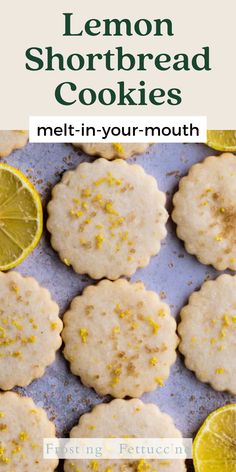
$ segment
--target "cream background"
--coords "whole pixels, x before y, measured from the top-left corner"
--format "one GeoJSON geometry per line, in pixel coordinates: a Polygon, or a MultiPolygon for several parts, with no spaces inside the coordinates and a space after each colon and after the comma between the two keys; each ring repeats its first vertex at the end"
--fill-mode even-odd
{"type": "Polygon", "coordinates": [[[149,0],[145,2],[130,0],[119,0],[115,3],[110,0],[87,0],[83,2],[76,0],[41,0],[37,2],[30,0],[9,0],[1,4],[0,25],[0,53],[1,57],[0,88],[0,129],[20,129],[28,127],[28,115],[120,115],[124,114],[137,115],[208,115],[208,129],[236,129],[235,96],[235,28],[236,6],[235,0],[226,0],[222,2],[214,2],[210,0],[199,0],[195,2],[187,0],[149,0]],[[175,53],[186,52],[191,54],[200,52],[201,48],[209,45],[211,50],[211,63],[213,70],[209,72],[160,72],[150,69],[150,72],[110,72],[101,68],[101,72],[30,72],[25,69],[25,50],[29,47],[38,47],[53,46],[60,52],[68,53],[77,52],[105,52],[108,48],[123,45],[128,52],[152,52],[156,54],[163,52],[175,53]],[[175,107],[167,105],[156,107],[152,105],[144,107],[105,107],[101,105],[86,107],[77,103],[70,107],[64,107],[58,104],[54,97],[54,89],[59,83],[67,80],[78,83],[81,88],[90,87],[97,89],[109,87],[118,80],[125,80],[127,86],[138,86],[140,80],[146,80],[146,86],[151,88],[160,87],[166,89],[174,87],[182,89],[183,103],[175,107]],[[124,38],[87,37],[89,36],[67,38],[63,37],[64,19],[61,12],[71,12],[78,13],[78,27],[82,26],[86,19],[93,18],[168,18],[172,19],[175,36],[158,38],[153,36],[124,38]]]}

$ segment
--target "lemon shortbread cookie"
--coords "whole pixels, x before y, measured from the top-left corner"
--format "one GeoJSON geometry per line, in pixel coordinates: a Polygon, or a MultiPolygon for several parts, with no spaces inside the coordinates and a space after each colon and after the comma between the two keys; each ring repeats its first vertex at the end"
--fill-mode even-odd
{"type": "Polygon", "coordinates": [[[19,130],[10,130],[8,131],[0,131],[0,157],[5,157],[9,155],[13,150],[19,149],[23,147],[27,144],[28,138],[28,133],[27,131],[19,130]]]}
{"type": "Polygon", "coordinates": [[[228,152],[217,157],[212,156],[207,158],[201,163],[194,165],[190,170],[189,174],[181,180],[178,192],[175,194],[173,202],[175,208],[172,215],[173,219],[177,225],[177,234],[185,243],[186,249],[190,254],[194,254],[203,264],[212,264],[216,269],[221,270],[228,268],[236,270],[236,156],[228,152]]]}
{"type": "Polygon", "coordinates": [[[0,272],[0,388],[4,390],[9,390],[16,386],[27,386],[32,380],[42,376],[46,367],[54,361],[55,357],[55,351],[61,346],[61,340],[60,333],[62,329],[62,323],[58,316],[59,309],[57,304],[53,302],[48,291],[38,285],[35,279],[22,277],[18,272],[10,272],[6,274],[0,272]]]}
{"type": "Polygon", "coordinates": [[[1,433],[0,442],[0,468],[1,472],[51,472],[55,470],[58,464],[58,460],[43,460],[43,439],[48,437],[52,438],[55,437],[55,428],[52,422],[48,420],[46,413],[43,409],[37,407],[31,398],[22,397],[13,392],[9,392],[0,394],[0,429],[1,433]]]}
{"type": "MultiPolygon", "coordinates": [[[[144,404],[141,400],[135,399],[130,400],[114,400],[108,404],[102,404],[95,407],[91,413],[84,414],[80,419],[79,424],[73,428],[70,434],[71,438],[133,438],[181,438],[181,434],[175,426],[171,417],[161,412],[157,406],[153,404],[144,404]]],[[[69,460],[65,461],[64,468],[65,472],[87,472],[90,470],[100,472],[108,471],[113,472],[182,472],[186,471],[184,460],[180,459],[172,460],[159,460],[155,459],[149,460],[123,460],[119,459],[115,460],[69,460]]]]}
{"type": "Polygon", "coordinates": [[[181,340],[179,349],[185,357],[185,363],[188,368],[196,373],[200,381],[210,383],[213,388],[220,391],[226,390],[236,395],[236,341],[236,276],[222,275],[214,281],[209,281],[205,282],[199,291],[192,294],[187,305],[181,310],[181,322],[178,328],[181,340]]]}
{"type": "Polygon", "coordinates": [[[128,164],[122,160],[108,161],[104,159],[99,159],[94,162],[80,164],[76,170],[65,173],[62,180],[53,190],[52,199],[48,206],[49,217],[47,226],[52,235],[51,241],[54,249],[58,251],[61,258],[67,265],[72,265],[75,271],[81,274],[86,273],[96,279],[106,277],[110,279],[116,279],[122,275],[130,276],[139,267],[143,267],[147,265],[151,256],[157,254],[160,249],[160,243],[166,234],[165,224],[167,219],[167,213],[165,209],[165,194],[159,191],[155,179],[151,176],[146,174],[140,166],[128,164]]]}
{"type": "Polygon", "coordinates": [[[72,145],[76,148],[81,148],[86,154],[93,155],[98,155],[109,160],[117,158],[126,159],[132,156],[144,153],[148,148],[151,145],[147,143],[90,143],[92,144],[84,143],[75,143],[72,145]]]}
{"type": "Polygon", "coordinates": [[[71,369],[73,373],[80,376],[83,383],[94,388],[101,395],[109,394],[121,398],[126,396],[137,397],[146,392],[154,390],[158,386],[163,386],[170,373],[170,366],[175,362],[176,356],[175,350],[177,345],[176,324],[170,313],[168,305],[162,302],[155,292],[147,291],[141,282],[132,284],[123,279],[113,282],[106,280],[102,281],[96,286],[87,287],[82,296],[76,297],[73,301],[70,309],[64,316],[64,322],[63,339],[65,343],[64,355],[71,364],[71,369]]]}

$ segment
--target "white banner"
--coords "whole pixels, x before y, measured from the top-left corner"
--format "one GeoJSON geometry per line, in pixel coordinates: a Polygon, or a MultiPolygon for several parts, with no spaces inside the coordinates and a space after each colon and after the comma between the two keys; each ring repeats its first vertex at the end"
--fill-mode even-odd
{"type": "Polygon", "coordinates": [[[139,143],[150,143],[154,142],[167,143],[181,143],[186,142],[202,143],[206,142],[207,134],[207,119],[203,116],[108,116],[31,116],[29,120],[29,139],[31,143],[62,143],[85,142],[94,143],[111,143],[115,141],[122,143],[132,142],[139,143]]]}

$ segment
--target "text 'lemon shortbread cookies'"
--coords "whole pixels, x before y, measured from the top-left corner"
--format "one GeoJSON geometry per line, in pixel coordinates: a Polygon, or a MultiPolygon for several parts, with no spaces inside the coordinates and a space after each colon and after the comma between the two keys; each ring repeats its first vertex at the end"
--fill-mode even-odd
{"type": "Polygon", "coordinates": [[[58,251],[61,258],[67,265],[72,265],[75,271],[81,274],[86,273],[97,280],[104,277],[114,280],[122,275],[131,276],[138,267],[143,267],[147,265],[151,256],[157,254],[160,249],[160,243],[166,234],[165,224],[168,216],[165,207],[165,195],[158,190],[156,180],[137,165],[130,165],[120,159],[111,162],[104,159],[99,159],[92,163],[81,163],[75,171],[70,171],[65,173],[60,183],[53,188],[52,199],[48,206],[49,218],[47,224],[48,229],[52,235],[51,240],[53,248],[58,251]]]}
{"type": "Polygon", "coordinates": [[[84,143],[75,143],[72,145],[76,148],[80,148],[87,154],[94,156],[94,155],[98,155],[106,159],[111,160],[117,158],[126,159],[132,156],[144,153],[148,148],[150,144],[144,143],[90,143],[92,144],[84,143]]]}
{"type": "Polygon", "coordinates": [[[180,181],[179,191],[175,194],[173,202],[175,207],[172,215],[173,219],[177,225],[177,234],[185,243],[186,249],[190,254],[194,254],[203,264],[212,264],[216,269],[221,270],[228,268],[236,270],[236,156],[228,152],[217,157],[212,156],[205,159],[202,163],[194,165],[190,170],[189,174],[180,181]]]}
{"type": "MultiPolygon", "coordinates": [[[[161,412],[157,406],[153,404],[144,404],[141,400],[135,399],[130,400],[114,400],[108,404],[102,404],[95,407],[92,412],[82,415],[78,425],[73,428],[70,434],[70,438],[173,438],[181,438],[181,434],[175,426],[171,417],[161,412]]],[[[69,460],[65,461],[64,468],[65,472],[86,472],[89,470],[100,472],[108,471],[113,472],[123,472],[127,471],[134,472],[183,472],[186,470],[184,460],[180,459],[172,460],[136,460],[107,460],[102,459],[98,460],[69,460]]]]}
{"type": "Polygon", "coordinates": [[[185,357],[185,364],[190,370],[194,371],[199,380],[210,383],[213,388],[220,391],[226,390],[236,395],[236,326],[236,276],[222,275],[214,281],[208,281],[204,283],[199,291],[192,294],[189,299],[188,305],[181,310],[181,322],[178,329],[181,339],[179,348],[181,352],[185,357]]]}
{"type": "Polygon", "coordinates": [[[31,398],[22,397],[12,392],[9,392],[0,394],[0,428],[1,432],[0,445],[0,468],[1,472],[51,472],[55,470],[58,464],[58,460],[43,460],[43,439],[48,437],[52,438],[55,437],[55,428],[52,422],[48,420],[46,413],[43,409],[37,407],[31,398]]]}
{"type": "Polygon", "coordinates": [[[6,157],[13,151],[17,149],[19,149],[23,147],[27,144],[28,138],[28,133],[27,131],[19,130],[10,130],[8,131],[0,131],[0,157],[6,157]]]}
{"type": "Polygon", "coordinates": [[[62,329],[62,321],[58,318],[59,309],[57,304],[53,302],[48,290],[39,286],[35,279],[22,277],[18,272],[10,272],[8,274],[0,273],[0,388],[4,390],[9,390],[16,386],[26,387],[32,380],[42,376],[46,367],[54,361],[55,357],[55,351],[61,346],[61,340],[60,333],[62,329]]]}
{"type": "Polygon", "coordinates": [[[176,356],[175,350],[177,345],[176,324],[170,313],[168,305],[162,302],[155,292],[147,291],[141,282],[132,284],[123,279],[113,282],[106,280],[102,281],[96,286],[90,286],[85,289],[82,296],[76,297],[73,301],[70,309],[64,316],[64,322],[63,339],[65,343],[64,356],[70,361],[72,373],[80,376],[83,383],[94,388],[101,395],[109,394],[121,398],[126,396],[137,397],[146,392],[154,390],[158,386],[163,386],[170,373],[170,366],[175,362],[176,356]]]}

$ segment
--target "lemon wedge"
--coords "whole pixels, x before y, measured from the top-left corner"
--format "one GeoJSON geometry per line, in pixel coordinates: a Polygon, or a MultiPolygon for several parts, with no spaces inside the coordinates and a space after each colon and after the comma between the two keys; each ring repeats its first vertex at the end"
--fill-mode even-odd
{"type": "Polygon", "coordinates": [[[193,456],[195,472],[236,472],[236,404],[231,404],[217,410],[210,414],[198,432],[193,444],[193,456]]]}
{"type": "Polygon", "coordinates": [[[213,131],[208,130],[207,135],[207,145],[212,148],[223,152],[236,152],[236,130],[211,130],[213,131]]]}
{"type": "Polygon", "coordinates": [[[0,271],[4,271],[13,268],[23,261],[35,247],[39,241],[42,233],[43,223],[43,216],[41,200],[36,190],[26,177],[17,169],[0,162],[0,271]]]}

